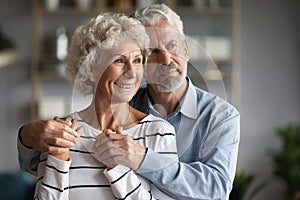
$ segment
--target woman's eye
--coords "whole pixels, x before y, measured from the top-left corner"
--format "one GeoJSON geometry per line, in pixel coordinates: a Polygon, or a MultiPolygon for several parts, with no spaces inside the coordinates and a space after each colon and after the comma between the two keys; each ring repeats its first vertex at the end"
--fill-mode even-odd
{"type": "Polygon", "coordinates": [[[117,59],[113,62],[117,64],[123,63],[125,62],[121,59],[117,59]]]}
{"type": "Polygon", "coordinates": [[[150,49],[149,52],[150,55],[157,54],[158,50],[159,49],[150,49]]]}
{"type": "Polygon", "coordinates": [[[132,62],[134,63],[137,64],[140,64],[142,60],[143,59],[140,58],[136,59],[132,62]]]}

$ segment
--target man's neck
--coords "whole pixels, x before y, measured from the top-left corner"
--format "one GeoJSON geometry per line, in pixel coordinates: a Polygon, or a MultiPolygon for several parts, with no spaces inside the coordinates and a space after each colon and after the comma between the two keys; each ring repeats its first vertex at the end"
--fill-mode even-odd
{"type": "Polygon", "coordinates": [[[147,85],[150,96],[152,102],[157,111],[160,112],[161,116],[164,117],[168,116],[169,115],[175,111],[180,101],[183,97],[188,86],[188,84],[186,80],[177,90],[170,92],[160,92],[150,85],[147,85]]]}

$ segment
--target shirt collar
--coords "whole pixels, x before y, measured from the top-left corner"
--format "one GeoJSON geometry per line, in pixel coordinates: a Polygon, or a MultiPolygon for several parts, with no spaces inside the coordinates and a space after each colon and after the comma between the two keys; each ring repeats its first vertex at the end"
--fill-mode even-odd
{"type": "Polygon", "coordinates": [[[187,77],[188,87],[185,94],[181,100],[180,101],[180,112],[184,115],[191,118],[196,119],[197,117],[197,96],[195,87],[192,83],[190,79],[190,78],[187,77]]]}

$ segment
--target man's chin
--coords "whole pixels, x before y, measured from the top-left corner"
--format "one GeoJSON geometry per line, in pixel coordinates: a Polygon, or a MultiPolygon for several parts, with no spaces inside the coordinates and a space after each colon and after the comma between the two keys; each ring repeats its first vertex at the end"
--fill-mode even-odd
{"type": "Polygon", "coordinates": [[[173,87],[174,88],[170,87],[160,84],[150,84],[154,90],[158,91],[159,92],[167,93],[174,92],[176,89],[173,87]]]}

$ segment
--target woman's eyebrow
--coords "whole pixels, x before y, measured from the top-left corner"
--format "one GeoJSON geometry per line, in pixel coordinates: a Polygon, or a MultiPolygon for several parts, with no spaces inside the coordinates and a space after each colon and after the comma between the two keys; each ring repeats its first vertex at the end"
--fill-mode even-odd
{"type": "MultiPolygon", "coordinates": [[[[120,56],[123,57],[127,57],[127,55],[123,54],[114,54],[116,55],[112,55],[112,57],[120,56]]],[[[144,54],[140,53],[136,55],[133,57],[144,56],[142,55],[144,54]]]]}

